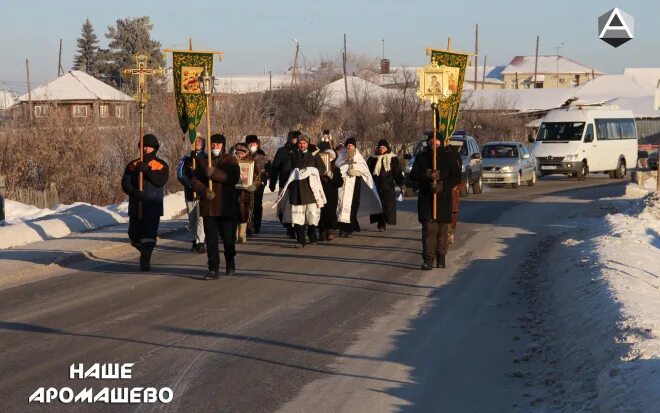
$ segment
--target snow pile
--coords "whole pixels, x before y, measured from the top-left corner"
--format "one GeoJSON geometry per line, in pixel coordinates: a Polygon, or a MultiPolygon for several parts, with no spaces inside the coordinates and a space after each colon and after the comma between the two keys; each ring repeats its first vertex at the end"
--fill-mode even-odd
{"type": "MultiPolygon", "coordinates": [[[[124,223],[128,222],[128,202],[102,207],[85,203],[76,203],[69,205],[57,205],[53,210],[47,209],[40,209],[33,206],[10,200],[6,200],[5,206],[6,212],[6,226],[0,228],[0,249],[5,249],[40,241],[45,240],[65,237],[73,233],[85,232],[113,225],[124,223]]],[[[169,220],[174,219],[185,212],[185,201],[183,192],[166,195],[164,202],[164,213],[163,220],[169,220]]]]}
{"type": "Polygon", "coordinates": [[[599,375],[597,406],[602,411],[633,411],[650,412],[660,410],[660,202],[657,195],[631,185],[625,197],[646,194],[642,197],[628,202],[627,208],[620,212],[608,215],[605,220],[610,232],[598,238],[595,243],[603,278],[607,284],[613,299],[620,307],[620,319],[618,323],[619,341],[627,346],[629,352],[614,362],[599,375]]]}

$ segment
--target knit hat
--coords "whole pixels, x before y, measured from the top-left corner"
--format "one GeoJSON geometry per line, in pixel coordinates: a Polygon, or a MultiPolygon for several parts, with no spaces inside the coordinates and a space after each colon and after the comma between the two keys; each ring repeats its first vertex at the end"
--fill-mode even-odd
{"type": "Polygon", "coordinates": [[[355,138],[351,137],[345,141],[345,146],[352,145],[357,146],[357,142],[355,138]]]}
{"type": "Polygon", "coordinates": [[[156,136],[152,134],[145,134],[143,138],[143,144],[146,148],[146,146],[151,147],[157,150],[159,148],[159,144],[158,140],[156,136]]]}
{"type": "Polygon", "coordinates": [[[234,150],[236,152],[243,152],[247,153],[249,150],[247,144],[240,142],[235,145],[234,150]]]}
{"type": "Polygon", "coordinates": [[[305,134],[300,134],[298,137],[298,141],[306,141],[309,145],[310,141],[309,136],[305,134]]]}
{"type": "Polygon", "coordinates": [[[211,136],[211,143],[219,143],[223,145],[224,147],[226,144],[226,139],[224,135],[220,134],[215,134],[211,136]]]}
{"type": "Polygon", "coordinates": [[[248,146],[249,145],[252,143],[257,143],[257,145],[260,145],[260,141],[257,135],[247,135],[245,138],[245,142],[248,146]]]}
{"type": "Polygon", "coordinates": [[[385,139],[380,139],[378,142],[377,147],[383,146],[389,149],[390,149],[390,146],[387,140],[385,139]]]}

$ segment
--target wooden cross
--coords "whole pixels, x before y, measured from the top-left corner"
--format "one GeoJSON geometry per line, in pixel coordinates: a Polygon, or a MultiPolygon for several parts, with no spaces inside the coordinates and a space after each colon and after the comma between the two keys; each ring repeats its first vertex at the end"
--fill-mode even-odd
{"type": "Polygon", "coordinates": [[[163,71],[161,67],[151,68],[146,67],[149,57],[143,54],[137,54],[134,56],[137,67],[124,69],[123,73],[128,76],[138,76],[138,84],[137,91],[133,98],[141,107],[144,107],[150,98],[146,90],[146,77],[151,76],[162,75],[163,71]]]}

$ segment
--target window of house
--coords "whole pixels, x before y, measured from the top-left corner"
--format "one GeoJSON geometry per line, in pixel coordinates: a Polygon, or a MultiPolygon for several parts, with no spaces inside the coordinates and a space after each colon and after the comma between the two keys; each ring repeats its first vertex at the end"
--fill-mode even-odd
{"type": "Polygon", "coordinates": [[[34,111],[35,117],[44,117],[48,115],[48,106],[44,105],[37,105],[34,107],[34,111]]]}
{"type": "Polygon", "coordinates": [[[83,105],[74,105],[73,108],[73,117],[87,117],[87,106],[83,105]]]}
{"type": "Polygon", "coordinates": [[[115,117],[120,118],[124,117],[124,111],[122,106],[116,106],[114,107],[115,117]]]}
{"type": "Polygon", "coordinates": [[[109,117],[109,105],[100,105],[99,111],[101,117],[109,117]]]}

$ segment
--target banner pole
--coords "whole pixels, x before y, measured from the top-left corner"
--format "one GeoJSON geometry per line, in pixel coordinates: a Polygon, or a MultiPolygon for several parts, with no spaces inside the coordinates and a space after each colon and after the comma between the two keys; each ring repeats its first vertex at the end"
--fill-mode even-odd
{"type": "MultiPolygon", "coordinates": [[[[208,155],[208,162],[209,168],[211,165],[211,161],[210,138],[211,134],[210,115],[210,109],[209,105],[210,101],[210,94],[206,95],[206,103],[207,137],[207,142],[209,146],[208,155]]],[[[212,192],[213,186],[211,177],[209,177],[209,188],[212,192]]]]}
{"type": "MultiPolygon", "coordinates": [[[[434,103],[431,105],[433,113],[433,134],[432,138],[433,164],[432,166],[434,174],[437,169],[437,148],[436,144],[437,132],[437,103],[435,103],[435,95],[434,97],[434,103]]],[[[437,195],[434,191],[433,196],[433,221],[437,221],[437,195]]],[[[431,180],[435,183],[435,179],[431,180]]]]}
{"type": "MultiPolygon", "coordinates": [[[[139,105],[140,109],[140,131],[139,129],[140,137],[140,163],[144,162],[144,110],[145,104],[141,101],[139,105]]],[[[143,218],[143,204],[142,200],[139,200],[138,205],[138,218],[141,219],[143,218]]],[[[141,170],[139,173],[139,190],[142,196],[143,188],[143,173],[141,170]]]]}

